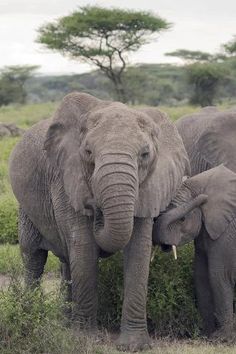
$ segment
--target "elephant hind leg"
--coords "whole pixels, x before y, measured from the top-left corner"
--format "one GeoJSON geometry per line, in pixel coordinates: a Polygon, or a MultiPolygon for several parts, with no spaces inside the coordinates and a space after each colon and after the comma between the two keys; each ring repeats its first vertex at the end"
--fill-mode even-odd
{"type": "Polygon", "coordinates": [[[21,208],[19,211],[19,240],[21,252],[25,269],[25,281],[26,285],[32,288],[35,288],[35,286],[39,285],[40,279],[43,273],[46,262],[47,261],[48,251],[40,249],[40,245],[42,237],[40,233],[21,208]]]}

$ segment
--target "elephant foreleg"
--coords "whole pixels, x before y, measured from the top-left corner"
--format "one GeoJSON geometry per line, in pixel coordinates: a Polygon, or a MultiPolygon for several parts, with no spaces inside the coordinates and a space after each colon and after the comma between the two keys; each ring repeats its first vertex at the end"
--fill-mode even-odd
{"type": "Polygon", "coordinates": [[[135,351],[150,347],[150,340],[147,329],[146,312],[147,289],[148,285],[149,268],[152,243],[152,219],[142,218],[135,218],[134,228],[132,237],[129,243],[124,250],[124,299],[122,312],[121,333],[117,341],[117,346],[122,349],[135,351]]]}
{"type": "Polygon", "coordinates": [[[23,261],[25,269],[25,281],[26,285],[32,288],[38,285],[44,269],[47,259],[48,251],[40,249],[40,244],[42,236],[25,213],[20,208],[19,215],[19,240],[23,261]]]}
{"type": "Polygon", "coordinates": [[[92,224],[86,216],[80,216],[78,224],[78,229],[73,230],[71,237],[70,254],[70,267],[72,283],[72,312],[73,320],[79,328],[87,329],[89,331],[96,330],[97,322],[96,324],[97,310],[97,284],[98,262],[99,249],[94,240],[92,226],[92,224]]]}
{"type": "Polygon", "coordinates": [[[61,263],[61,290],[64,296],[65,303],[64,310],[65,315],[70,319],[71,313],[72,292],[71,277],[70,268],[68,264],[66,263],[61,263]]]}
{"type": "Polygon", "coordinates": [[[223,267],[215,268],[214,266],[214,270],[209,269],[209,274],[213,297],[215,312],[216,321],[218,330],[213,334],[213,338],[217,340],[224,341],[232,341],[233,325],[233,308],[234,286],[233,281],[231,282],[223,267]]]}
{"type": "Polygon", "coordinates": [[[208,269],[208,264],[207,255],[202,251],[197,249],[197,246],[195,250],[194,269],[194,278],[198,308],[203,322],[203,334],[208,336],[215,331],[215,324],[214,307],[212,294],[211,289],[209,282],[208,269]]]}

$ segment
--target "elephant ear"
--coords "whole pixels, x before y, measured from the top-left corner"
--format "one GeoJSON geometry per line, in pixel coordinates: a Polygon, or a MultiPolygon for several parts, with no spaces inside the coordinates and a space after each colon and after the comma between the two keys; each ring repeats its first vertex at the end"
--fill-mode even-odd
{"type": "Polygon", "coordinates": [[[196,145],[196,149],[200,152],[201,157],[209,167],[214,167],[222,163],[227,167],[236,173],[236,140],[235,136],[236,128],[236,110],[231,110],[217,114],[214,119],[199,139],[196,145]]]}
{"type": "MultiPolygon", "coordinates": [[[[207,202],[201,206],[203,217],[203,221],[210,237],[214,240],[218,239],[226,230],[232,220],[236,218],[236,174],[222,165],[220,165],[191,178],[190,177],[190,182],[195,180],[200,188],[204,188],[203,192],[208,195],[207,202]]],[[[188,184],[188,180],[184,183],[188,184]]]]}
{"type": "Polygon", "coordinates": [[[87,198],[91,198],[91,193],[84,174],[83,164],[80,157],[79,149],[84,136],[87,130],[87,121],[88,113],[95,109],[102,101],[99,100],[87,94],[81,93],[71,93],[65,97],[53,117],[45,138],[44,146],[50,165],[58,172],[62,179],[64,190],[69,199],[69,202],[76,211],[84,211],[83,204],[83,200],[87,198]]]}
{"type": "Polygon", "coordinates": [[[174,124],[169,119],[167,115],[154,108],[141,109],[147,115],[151,118],[154,124],[153,126],[152,137],[157,153],[157,158],[153,165],[151,172],[140,186],[139,189],[139,197],[136,204],[135,212],[135,216],[140,217],[155,217],[159,215],[160,211],[164,211],[175,195],[177,190],[181,186],[183,175],[190,175],[190,169],[188,157],[181,138],[174,124]]]}

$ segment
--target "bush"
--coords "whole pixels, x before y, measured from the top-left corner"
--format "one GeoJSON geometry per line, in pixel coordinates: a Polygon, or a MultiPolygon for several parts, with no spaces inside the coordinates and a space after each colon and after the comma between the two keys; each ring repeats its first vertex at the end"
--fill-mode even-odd
{"type": "MultiPolygon", "coordinates": [[[[197,310],[194,302],[194,298],[192,276],[192,263],[193,249],[192,245],[188,245],[178,250],[178,261],[174,260],[171,254],[167,254],[158,250],[150,269],[147,309],[148,324],[150,330],[161,336],[194,337],[198,335],[200,322],[197,310]]],[[[119,326],[121,316],[123,284],[122,255],[118,254],[108,259],[100,261],[99,298],[99,319],[101,324],[106,327],[114,329],[119,326]]]]}
{"type": "Polygon", "coordinates": [[[18,208],[17,203],[14,197],[9,194],[3,194],[0,198],[0,244],[5,243],[14,244],[18,242],[17,217],[18,213],[18,208]]]}
{"type": "Polygon", "coordinates": [[[33,291],[29,291],[25,290],[18,278],[14,276],[8,289],[0,292],[0,311],[1,315],[0,328],[0,353],[5,354],[12,354],[33,353],[37,354],[46,353],[52,353],[74,354],[72,353],[90,354],[94,353],[92,343],[88,344],[88,339],[84,337],[78,337],[74,335],[72,331],[63,326],[61,312],[62,304],[62,300],[57,289],[52,293],[44,295],[40,289],[33,291]]]}
{"type": "MultiPolygon", "coordinates": [[[[171,254],[162,253],[159,249],[151,265],[150,271],[147,306],[147,313],[149,330],[159,336],[186,337],[194,337],[198,336],[200,323],[198,313],[195,306],[192,277],[192,258],[193,250],[192,245],[188,245],[178,250],[178,261],[174,260],[171,254]]],[[[119,253],[111,257],[100,261],[99,282],[99,309],[98,318],[101,327],[115,330],[119,328],[120,324],[122,303],[123,299],[123,276],[122,253],[119,253]]],[[[0,273],[12,273],[22,277],[22,263],[19,252],[19,246],[0,246],[0,273]]],[[[48,263],[44,271],[57,272],[59,267],[59,262],[56,257],[50,254],[48,263]]],[[[55,286],[47,281],[46,288],[53,290],[55,286]]]]}
{"type": "MultiPolygon", "coordinates": [[[[22,258],[21,258],[19,246],[17,245],[3,244],[5,245],[0,245],[0,274],[8,274],[12,272],[16,272],[16,271],[22,275],[23,271],[23,269],[22,258]]],[[[56,257],[50,252],[49,252],[46,266],[45,267],[45,273],[53,273],[58,274],[59,272],[59,259],[56,257]]]]}

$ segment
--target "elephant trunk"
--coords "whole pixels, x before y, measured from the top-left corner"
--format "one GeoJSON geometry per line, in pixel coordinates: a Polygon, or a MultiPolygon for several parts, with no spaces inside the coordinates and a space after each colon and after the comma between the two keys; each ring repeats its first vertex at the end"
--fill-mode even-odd
{"type": "Polygon", "coordinates": [[[189,201],[164,213],[157,220],[154,224],[153,229],[153,241],[154,245],[158,244],[159,245],[175,245],[174,240],[171,240],[171,241],[167,239],[166,234],[167,230],[169,230],[170,225],[183,217],[197,207],[198,207],[207,201],[207,195],[203,194],[201,194],[189,201]]]}
{"type": "Polygon", "coordinates": [[[134,211],[135,200],[138,188],[137,169],[133,161],[130,157],[124,156],[117,161],[114,156],[110,157],[106,157],[102,162],[95,172],[94,184],[96,192],[96,203],[99,207],[101,211],[97,209],[95,217],[95,223],[94,234],[96,242],[104,251],[113,253],[124,248],[130,240],[133,231],[134,211]]]}

